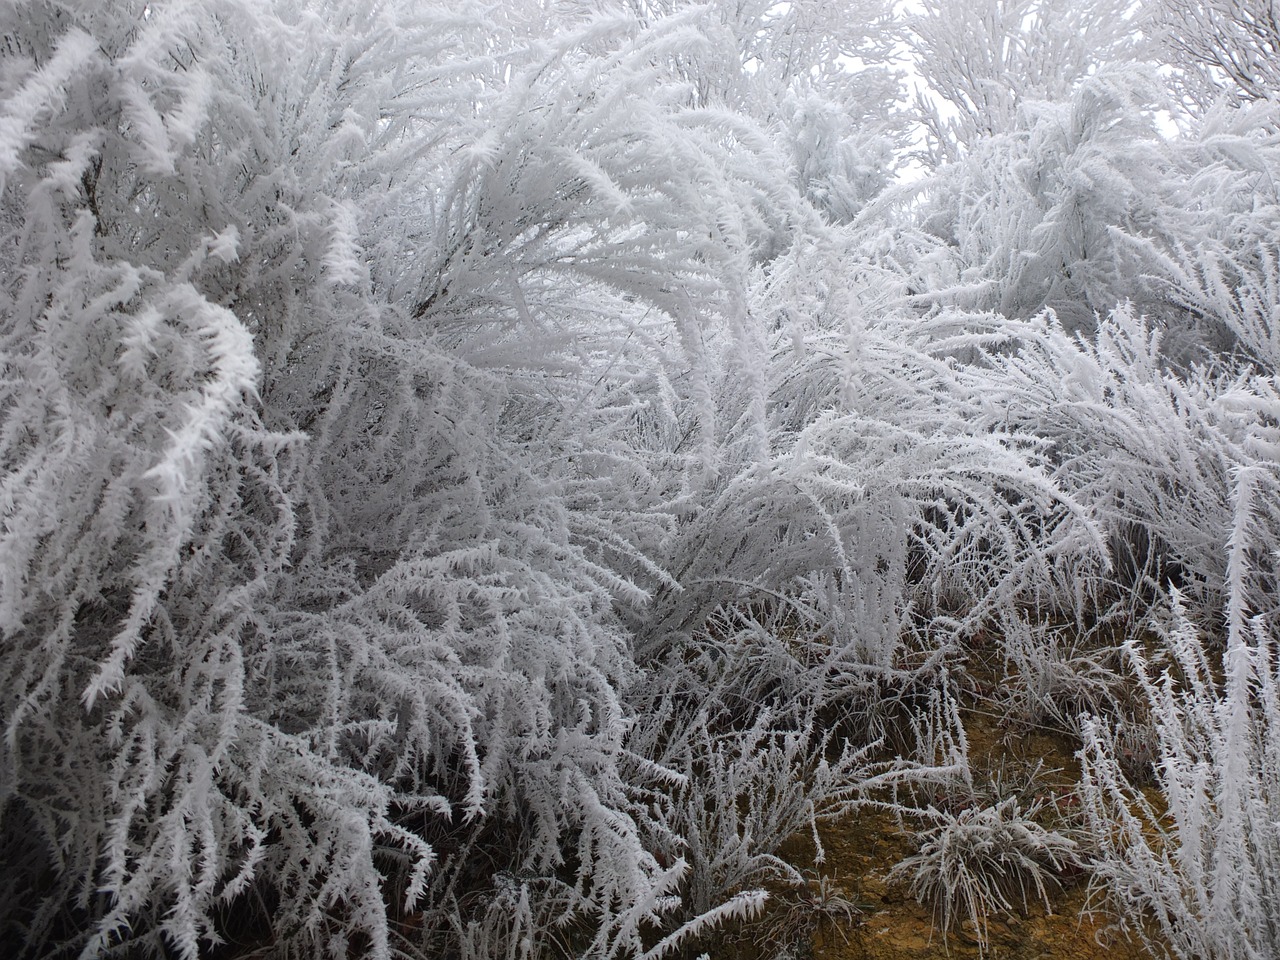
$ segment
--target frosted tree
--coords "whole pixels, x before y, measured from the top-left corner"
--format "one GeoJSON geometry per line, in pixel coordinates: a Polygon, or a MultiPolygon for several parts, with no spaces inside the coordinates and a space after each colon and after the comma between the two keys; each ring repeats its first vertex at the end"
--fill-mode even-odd
{"type": "Polygon", "coordinates": [[[1186,72],[1185,89],[1193,104],[1203,109],[1223,94],[1251,101],[1274,100],[1280,96],[1280,70],[1275,66],[1280,53],[1280,10],[1272,0],[1214,0],[1197,3],[1186,0],[1148,0],[1141,7],[1144,28],[1163,49],[1164,55],[1186,72]]]}
{"type": "Polygon", "coordinates": [[[967,154],[920,183],[919,224],[931,243],[902,264],[919,274],[912,281],[920,303],[996,311],[1011,318],[1026,319],[1048,306],[1073,328],[1091,329],[1094,316],[1129,298],[1145,305],[1152,299],[1140,279],[1139,259],[1128,246],[1117,241],[1117,231],[1152,239],[1163,248],[1169,236],[1186,223],[1165,193],[1183,174],[1157,127],[1155,113],[1162,96],[1153,76],[1138,68],[1115,68],[1082,80],[1062,102],[1037,101],[1020,107],[1018,129],[983,138],[967,154]]]}
{"type": "Polygon", "coordinates": [[[1094,73],[1099,66],[1130,61],[1134,48],[1130,3],[1120,0],[1091,0],[1082,4],[1049,0],[924,0],[919,11],[904,17],[904,40],[926,88],[916,103],[928,140],[928,150],[935,163],[955,158],[990,135],[1009,132],[1019,127],[1019,109],[1037,100],[1060,101],[1066,99],[1077,83],[1094,73]]]}

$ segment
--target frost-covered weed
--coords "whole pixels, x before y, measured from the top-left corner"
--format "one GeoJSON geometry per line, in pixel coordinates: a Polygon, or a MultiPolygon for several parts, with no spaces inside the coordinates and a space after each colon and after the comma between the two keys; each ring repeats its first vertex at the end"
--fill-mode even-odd
{"type": "Polygon", "coordinates": [[[830,876],[823,874],[810,874],[775,897],[775,901],[762,921],[748,926],[744,936],[754,948],[779,959],[808,956],[812,951],[815,934],[821,929],[836,932],[847,944],[849,930],[858,923],[867,906],[850,898],[847,891],[830,876]]]}
{"type": "MultiPolygon", "coordinates": [[[[1037,433],[1047,445],[1052,475],[1106,535],[1110,565],[1076,570],[1073,588],[1082,604],[1105,612],[1112,601],[1121,602],[1136,623],[1170,578],[1180,584],[1186,595],[1212,606],[1225,597],[1227,542],[1232,526],[1232,465],[1256,462],[1273,442],[1270,418],[1277,396],[1273,380],[1245,372],[1235,377],[1199,368],[1180,375],[1167,367],[1160,352],[1160,334],[1125,307],[1099,320],[1097,333],[1087,339],[1069,336],[1050,314],[1008,329],[1019,338],[1017,351],[990,354],[992,374],[975,412],[988,425],[1037,433]]],[[[1251,605],[1262,600],[1247,583],[1251,605]]]]}
{"type": "Polygon", "coordinates": [[[1076,624],[1031,623],[1021,612],[1010,611],[999,617],[999,651],[1006,663],[1008,679],[996,699],[1001,712],[1012,719],[1033,725],[1046,725],[1060,730],[1075,731],[1079,714],[1110,715],[1116,713],[1125,697],[1126,678],[1121,668],[1119,648],[1102,642],[1100,636],[1105,630],[1084,631],[1076,624]]]}
{"type": "Polygon", "coordinates": [[[1076,863],[1076,842],[1063,834],[1043,826],[1033,818],[1041,811],[1036,803],[1025,808],[1014,795],[987,805],[973,805],[957,812],[929,810],[928,815],[938,822],[917,834],[918,851],[897,864],[890,873],[890,880],[908,880],[911,894],[934,907],[937,924],[945,938],[951,928],[967,921],[982,952],[989,946],[989,917],[1026,909],[1032,899],[1049,906],[1048,892],[1057,882],[1057,874],[1076,863]]]}
{"type": "Polygon", "coordinates": [[[1248,583],[1259,564],[1273,564],[1262,545],[1275,542],[1269,532],[1280,497],[1280,479],[1273,464],[1239,467],[1236,473],[1234,522],[1228,556],[1227,638],[1219,659],[1175,590],[1157,658],[1147,655],[1134,643],[1130,648],[1158,743],[1155,776],[1161,799],[1155,800],[1132,784],[1121,763],[1122,743],[1107,723],[1091,718],[1084,725],[1082,797],[1091,839],[1099,850],[1094,872],[1143,938],[1154,928],[1178,958],[1258,958],[1274,955],[1280,946],[1275,907],[1280,877],[1280,774],[1280,681],[1274,624],[1271,617],[1250,611],[1248,583]]]}

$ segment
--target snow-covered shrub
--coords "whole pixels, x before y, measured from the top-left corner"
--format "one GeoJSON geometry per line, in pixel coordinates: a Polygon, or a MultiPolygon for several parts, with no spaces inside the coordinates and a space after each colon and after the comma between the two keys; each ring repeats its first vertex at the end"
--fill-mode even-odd
{"type": "MultiPolygon", "coordinates": [[[[1206,236],[1192,248],[1182,246],[1171,256],[1161,258],[1168,270],[1154,282],[1167,291],[1170,299],[1189,312],[1190,326],[1208,327],[1192,345],[1194,359],[1211,362],[1219,356],[1237,353],[1271,376],[1280,371],[1280,328],[1275,320],[1280,311],[1280,247],[1271,239],[1259,239],[1243,248],[1230,249],[1224,244],[1206,236]]],[[[1278,216],[1267,221],[1272,227],[1280,220],[1278,216]]]]}
{"type": "Polygon", "coordinates": [[[1100,635],[1108,628],[1085,630],[1076,621],[1056,624],[1038,620],[1033,622],[1020,611],[1002,611],[997,622],[999,652],[1006,664],[1007,679],[996,699],[1003,714],[1019,722],[1075,732],[1079,714],[1115,715],[1126,696],[1126,681],[1121,668],[1119,648],[1103,641],[1100,635]]]}
{"type": "Polygon", "coordinates": [[[787,126],[786,141],[793,145],[797,184],[807,200],[832,223],[851,223],[869,201],[888,187],[895,162],[895,127],[886,123],[857,124],[839,104],[808,91],[804,91],[787,104],[791,113],[787,126]]]}
{"type": "MultiPolygon", "coordinates": [[[[53,939],[93,954],[122,943],[194,956],[222,934],[220,915],[248,924],[249,890],[272,905],[262,924],[281,949],[388,952],[387,907],[450,913],[477,822],[517,821],[511,866],[553,872],[576,842],[580,869],[564,910],[595,916],[603,945],[630,943],[660,914],[679,865],[660,866],[640,845],[617,767],[631,667],[614,605],[644,598],[629,573],[655,574],[636,541],[661,537],[665,519],[608,499],[631,480],[592,469],[611,455],[574,439],[607,436],[634,408],[591,391],[579,365],[561,393],[565,339],[531,321],[582,289],[566,283],[544,303],[522,295],[576,250],[581,275],[629,242],[634,258],[672,234],[623,224],[592,248],[588,228],[620,213],[587,202],[605,190],[583,159],[547,145],[492,173],[480,139],[504,130],[500,99],[479,109],[490,61],[470,57],[507,28],[471,14],[260,7],[228,3],[28,4],[3,14],[3,37],[15,55],[4,75],[4,617],[5,833],[34,895],[6,902],[6,921],[37,954],[53,939]],[[572,438],[537,413],[549,407],[584,414],[572,438]],[[487,183],[518,188],[513,205],[489,214],[487,183]],[[523,179],[509,171],[543,156],[557,163],[523,179]],[[500,367],[519,354],[524,374],[500,367]]],[[[598,284],[691,302],[622,257],[599,267],[598,284]]],[[[667,244],[673,273],[728,246],[667,244]]],[[[609,364],[579,338],[579,348],[602,370],[609,364]]],[[[685,196],[706,197],[713,178],[685,196]]]]}
{"type": "MultiPolygon", "coordinates": [[[[1075,590],[1101,611],[1109,595],[1130,607],[1130,621],[1142,623],[1146,606],[1172,577],[1189,597],[1220,610],[1226,595],[1226,546],[1232,530],[1233,470],[1270,455],[1277,398],[1275,383],[1250,372],[1234,376],[1210,369],[1176,373],[1164,364],[1160,336],[1126,306],[1100,319],[1096,334],[1088,339],[1068,335],[1051,315],[1008,330],[1017,337],[1017,350],[988,357],[993,370],[974,413],[993,428],[1024,430],[1039,435],[1046,444],[1052,475],[1106,533],[1112,568],[1079,568],[1075,590]]],[[[1265,609],[1263,580],[1245,585],[1251,609],[1265,609]]]]}
{"type": "Polygon", "coordinates": [[[1144,229],[1127,228],[1120,249],[1133,261],[1141,285],[1144,310],[1164,324],[1166,353],[1184,365],[1208,365],[1241,355],[1272,375],[1280,362],[1280,338],[1275,329],[1275,310],[1280,298],[1276,283],[1277,252],[1275,237],[1280,218],[1280,195],[1275,187],[1280,169],[1280,141],[1276,133],[1276,105],[1271,103],[1232,107],[1220,104],[1183,123],[1184,133],[1167,145],[1171,167],[1151,188],[1153,222],[1144,229]]]}
{"type": "MultiPolygon", "coordinates": [[[[848,813],[879,779],[872,779],[877,765],[867,758],[874,744],[855,748],[846,742],[833,762],[827,759],[831,737],[821,732],[815,717],[777,718],[768,710],[760,712],[747,730],[716,729],[715,719],[701,711],[691,718],[691,728],[676,728],[657,757],[661,765],[686,772],[688,783],[655,809],[660,828],[679,841],[681,854],[690,862],[687,910],[695,917],[722,902],[727,892],[744,891],[774,878],[798,883],[799,872],[777,856],[782,844],[800,831],[815,832],[818,821],[848,813]]],[[[680,711],[669,703],[658,702],[659,718],[664,724],[681,724],[680,711]]]]}
{"type": "Polygon", "coordinates": [[[732,425],[720,447],[724,451],[699,513],[677,529],[668,566],[684,590],[663,594],[642,638],[654,643],[706,618],[735,586],[746,601],[794,597],[797,617],[850,661],[883,668],[893,664],[912,605],[921,613],[939,610],[971,625],[1027,591],[1039,590],[1062,557],[1098,556],[1100,543],[1090,522],[1047,473],[1046,444],[1024,425],[992,424],[982,416],[992,370],[982,357],[1011,339],[1000,318],[942,314],[921,318],[904,309],[899,279],[863,258],[852,242],[838,239],[798,246],[770,262],[750,300],[751,312],[777,318],[756,349],[766,357],[748,381],[735,366],[720,380],[722,421],[732,425]]]}
{"type": "Polygon", "coordinates": [[[229,154],[243,148],[236,126],[257,111],[250,78],[228,54],[226,19],[237,19],[242,7],[32,4],[6,8],[0,27],[12,57],[4,74],[2,334],[4,570],[0,583],[6,772],[4,820],[7,844],[32,831],[42,848],[19,868],[30,890],[6,904],[5,929],[23,929],[28,950],[39,954],[48,938],[68,937],[88,955],[103,953],[124,939],[191,957],[218,935],[212,917],[264,873],[304,890],[312,923],[339,901],[349,905],[353,928],[384,938],[372,847],[390,843],[425,870],[427,849],[390,820],[391,791],[361,771],[332,764],[308,739],[262,720],[250,664],[265,634],[263,607],[288,567],[296,545],[301,436],[272,428],[262,405],[264,360],[255,342],[257,319],[236,302],[234,276],[268,259],[259,234],[269,226],[236,206],[253,188],[229,154]]]}
{"type": "Polygon", "coordinates": [[[1094,718],[1084,720],[1083,778],[1080,790],[1091,839],[1097,850],[1093,871],[1141,937],[1154,928],[1176,956],[1184,958],[1261,958],[1275,955],[1280,945],[1275,905],[1280,894],[1280,672],[1274,604],[1255,606],[1260,596],[1251,588],[1261,573],[1275,595],[1274,527],[1280,495],[1280,475],[1273,452],[1266,462],[1237,466],[1233,474],[1233,525],[1227,548],[1226,642],[1220,658],[1176,591],[1171,592],[1168,620],[1161,624],[1160,644],[1153,653],[1134,642],[1129,647],[1157,740],[1155,771],[1159,802],[1131,784],[1122,767],[1120,742],[1108,723],[1094,718]]]}
{"type": "Polygon", "coordinates": [[[1034,100],[1021,105],[1011,128],[978,140],[966,154],[921,183],[920,226],[944,243],[931,254],[950,267],[945,275],[933,264],[934,281],[918,289],[919,303],[995,311],[1012,319],[1025,319],[1050,307],[1070,329],[1092,330],[1094,313],[1105,313],[1123,300],[1138,300],[1146,290],[1126,248],[1114,234],[1161,235],[1181,224],[1161,193],[1177,175],[1175,161],[1161,135],[1155,116],[1164,96],[1155,78],[1145,69],[1128,66],[1100,70],[1054,100],[1034,100]]]}
{"type": "Polygon", "coordinates": [[[894,866],[889,880],[908,880],[911,894],[934,908],[936,921],[944,937],[952,926],[967,921],[982,952],[988,947],[989,918],[994,914],[1007,914],[1016,909],[1025,910],[1034,898],[1049,906],[1048,892],[1057,882],[1057,874],[1076,863],[1076,842],[1060,832],[1045,827],[1035,820],[1043,803],[1023,807],[1016,796],[1008,796],[989,805],[974,805],[958,812],[930,810],[926,812],[937,823],[917,834],[918,851],[894,866]]]}
{"type": "MultiPolygon", "coordinates": [[[[661,655],[672,658],[720,605],[706,571],[722,569],[748,586],[796,596],[820,584],[827,618],[847,596],[863,596],[840,650],[867,624],[872,648],[892,646],[901,561],[860,585],[834,585],[842,546],[824,534],[807,546],[797,498],[767,444],[766,314],[752,315],[748,277],[823,220],[794,186],[785,152],[698,77],[736,68],[713,41],[717,19],[699,6],[652,17],[572,12],[543,40],[537,5],[494,10],[176,1],[128,4],[28,3],[0,15],[10,60],[2,74],[4,460],[3,675],[5,851],[28,895],[6,901],[5,930],[20,930],[29,951],[166,949],[191,958],[228,933],[269,938],[281,952],[388,955],[391,914],[414,911],[430,948],[516,956],[554,927],[601,956],[669,947],[756,903],[745,884],[796,819],[867,776],[857,744],[842,763],[811,769],[823,738],[792,716],[771,725],[757,705],[714,733],[688,722],[663,741],[676,766],[645,755],[633,637],[654,591],[694,598],[657,606],[661,655]],[[654,811],[731,803],[799,770],[813,774],[776,822],[728,834],[654,811]],[[755,501],[792,526],[795,558],[771,570],[759,563],[772,546],[717,541],[698,554],[699,514],[724,503],[726,524],[755,501]],[[746,871],[688,871],[697,829],[717,836],[746,871]]],[[[838,536],[861,547],[880,530],[875,512],[855,504],[838,536]]],[[[791,675],[820,709],[827,659],[817,656],[791,675]]],[[[833,503],[851,490],[833,461],[813,484],[833,503]]]]}

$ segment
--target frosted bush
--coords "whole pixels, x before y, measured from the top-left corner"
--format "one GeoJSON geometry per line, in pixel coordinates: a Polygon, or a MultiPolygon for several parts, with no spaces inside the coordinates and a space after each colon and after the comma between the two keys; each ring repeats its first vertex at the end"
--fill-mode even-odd
{"type": "Polygon", "coordinates": [[[1040,811],[1037,803],[1026,808],[1012,795],[987,806],[975,805],[956,812],[929,810],[938,823],[917,834],[918,851],[897,864],[890,873],[889,880],[908,880],[911,894],[934,907],[936,920],[944,938],[953,925],[968,921],[982,953],[989,947],[989,918],[994,914],[1009,914],[1015,909],[1025,910],[1033,898],[1049,908],[1048,890],[1056,884],[1058,874],[1076,862],[1076,842],[1063,834],[1045,827],[1033,819],[1040,811]]]}
{"type": "Polygon", "coordinates": [[[1095,873],[1141,937],[1156,929],[1177,957],[1262,958],[1280,950],[1275,911],[1280,864],[1277,806],[1280,802],[1280,685],[1273,617],[1250,612],[1249,601],[1260,594],[1248,587],[1261,573],[1273,591],[1274,559],[1267,556],[1280,485],[1274,462],[1239,466],[1235,472],[1233,525],[1229,542],[1225,645],[1215,644],[1193,620],[1180,594],[1173,590],[1160,644],[1153,653],[1132,642],[1129,647],[1157,740],[1155,778],[1162,800],[1158,803],[1129,783],[1121,764],[1121,744],[1108,724],[1093,718],[1084,723],[1082,796],[1092,842],[1099,847],[1095,873]]]}
{"type": "MultiPolygon", "coordinates": [[[[694,820],[669,830],[680,849],[660,861],[655,814],[636,799],[656,762],[624,747],[636,719],[632,634],[654,592],[686,590],[670,567],[680,522],[697,513],[722,457],[723,424],[742,410],[715,397],[714,380],[766,338],[746,307],[746,276],[807,226],[821,227],[762,128],[709,95],[733,72],[713,41],[719,21],[704,9],[566,16],[543,44],[541,11],[223,3],[22,4],[0,15],[9,61],[0,79],[3,246],[4,558],[0,578],[5,853],[26,896],[5,900],[5,930],[19,930],[30,951],[167,950],[193,958],[230,933],[271,940],[280,952],[388,955],[394,915],[419,912],[423,943],[469,953],[519,955],[549,927],[576,923],[585,947],[601,955],[665,949],[759,904],[736,868],[698,887],[697,911],[679,910],[694,820]],[[490,869],[477,849],[507,858],[490,869]]],[[[741,775],[754,785],[808,763],[816,741],[751,712],[712,742],[689,726],[675,739],[687,764],[758,734],[767,763],[741,775]]],[[[663,771],[658,786],[693,810],[737,789],[709,759],[709,777],[686,797],[692,769],[663,771]]],[[[792,588],[830,569],[830,541],[773,575],[745,563],[747,580],[792,588]]],[[[740,839],[745,864],[767,861],[789,818],[760,840],[740,839]]],[[[839,795],[865,772],[851,761],[820,782],[816,795],[839,795]]],[[[701,628],[701,599],[675,635],[701,628]]]]}
{"type": "MultiPolygon", "coordinates": [[[[945,173],[921,207],[887,184],[905,130],[892,69],[891,3],[771,3],[477,4],[29,0],[0,10],[0,719],[0,843],[6,866],[0,921],[29,954],[167,952],[190,960],[235,935],[289,955],[388,956],[395,950],[525,958],[545,944],[602,957],[668,955],[761,908],[765,879],[798,879],[778,851],[787,837],[872,796],[964,770],[965,745],[950,668],[960,642],[1015,609],[1140,618],[1171,576],[1205,609],[1226,591],[1265,617],[1274,584],[1261,546],[1277,534],[1268,469],[1276,448],[1266,229],[1233,243],[1227,217],[1199,260],[1169,242],[1170,197],[1150,231],[1132,172],[1153,155],[1139,74],[1100,71],[1072,87],[1069,104],[1015,105],[1017,130],[987,152],[1005,165],[945,173]],[[1253,356],[1250,374],[1171,368],[1153,327],[1120,307],[1080,341],[1039,310],[1045,302],[1091,308],[1119,295],[1116,226],[1150,270],[1143,290],[1167,310],[1212,313],[1253,356]],[[1224,560],[1244,480],[1256,488],[1244,561],[1224,560]]],[[[1008,646],[1038,709],[1094,674],[1030,624],[1008,646]]],[[[1226,193],[1244,181],[1235,167],[1207,178],[1226,193]]]]}
{"type": "MultiPolygon", "coordinates": [[[[1052,474],[1105,532],[1112,568],[1079,568],[1074,589],[1100,612],[1115,599],[1128,606],[1130,619],[1141,622],[1146,606],[1172,577],[1188,595],[1213,608],[1226,596],[1226,545],[1232,526],[1232,464],[1252,462],[1273,443],[1268,411],[1276,404],[1275,384],[1268,378],[1244,374],[1237,378],[1198,368],[1180,375],[1167,367],[1160,352],[1160,334],[1125,307],[1100,320],[1097,333],[1088,339],[1070,337],[1050,314],[1020,328],[1018,351],[989,358],[997,374],[986,387],[977,415],[993,426],[1019,425],[1050,443],[1052,474]]],[[[1251,605],[1262,602],[1249,583],[1251,605]]]]}
{"type": "MultiPolygon", "coordinates": [[[[430,238],[388,221],[397,203],[430,208],[452,177],[434,163],[467,136],[464,124],[442,124],[438,142],[420,120],[434,109],[465,117],[479,92],[481,17],[329,11],[331,20],[291,6],[226,4],[25,5],[2,16],[5,39],[17,56],[6,75],[4,357],[5,554],[2,590],[7,839],[35,896],[6,902],[6,930],[20,929],[32,954],[65,937],[88,957],[122,945],[195,956],[220,939],[223,914],[290,950],[389,952],[387,888],[393,911],[454,909],[447,890],[463,868],[450,854],[477,822],[530,812],[512,857],[520,869],[551,871],[574,838],[586,838],[571,912],[600,915],[603,943],[623,942],[660,915],[666,872],[640,846],[616,765],[626,714],[620,693],[632,674],[613,604],[644,599],[629,572],[644,565],[638,535],[660,536],[664,522],[590,500],[592,477],[556,475],[569,450],[508,413],[546,402],[539,380],[485,371],[485,341],[388,295],[399,287],[418,293],[401,251],[374,264],[361,239],[430,247],[430,238]],[[630,870],[595,885],[594,863],[626,863],[630,870]],[[629,934],[610,918],[617,902],[632,908],[629,934]],[[422,72],[405,86],[398,65],[416,59],[422,72]],[[277,71],[276,52],[294,50],[290,69],[277,71]],[[247,906],[259,897],[273,904],[264,918],[247,906]]],[[[457,297],[480,297],[473,276],[423,255],[418,266],[446,274],[457,297]]]]}
{"type": "Polygon", "coordinates": [[[1083,712],[1099,715],[1115,714],[1125,696],[1126,680],[1121,666],[1119,649],[1103,642],[1100,636],[1107,628],[1086,631],[1077,623],[1060,624],[1032,623],[1020,612],[1004,612],[999,621],[999,652],[1006,662],[1008,678],[997,701],[1005,715],[1031,725],[1048,725],[1060,730],[1075,731],[1078,716],[1083,712]]]}

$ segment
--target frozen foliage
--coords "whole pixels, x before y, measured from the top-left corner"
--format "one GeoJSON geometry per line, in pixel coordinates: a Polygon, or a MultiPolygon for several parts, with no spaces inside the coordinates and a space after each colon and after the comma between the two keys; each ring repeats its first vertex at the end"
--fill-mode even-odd
{"type": "MultiPolygon", "coordinates": [[[[1229,636],[1219,665],[1208,656],[1202,635],[1174,593],[1171,619],[1153,656],[1135,646],[1131,649],[1158,739],[1156,777],[1162,799],[1159,804],[1130,784],[1119,766],[1117,737],[1104,722],[1085,721],[1083,798],[1092,843],[1097,845],[1096,875],[1124,910],[1138,936],[1151,937],[1156,930],[1175,955],[1184,958],[1260,958],[1274,956],[1280,947],[1275,910],[1280,864],[1277,810],[1280,794],[1276,760],[1280,737],[1276,639],[1263,616],[1246,617],[1239,591],[1232,590],[1229,636]]],[[[1251,540],[1248,500],[1276,482],[1242,472],[1240,541],[1251,540]]],[[[1244,563],[1249,546],[1233,543],[1233,566],[1244,563]]]]}
{"type": "Polygon", "coordinates": [[[1058,831],[1047,829],[1035,820],[1042,804],[1034,803],[1025,810],[1016,796],[1008,796],[986,806],[974,805],[956,812],[929,810],[938,823],[918,835],[919,850],[895,866],[889,879],[908,879],[911,895],[933,905],[943,936],[952,925],[968,922],[981,952],[989,945],[988,924],[991,914],[1025,910],[1033,898],[1048,906],[1048,889],[1056,883],[1056,875],[1075,863],[1076,843],[1058,831]]]}
{"type": "Polygon", "coordinates": [[[1168,51],[1174,63],[1191,74],[1197,82],[1190,89],[1202,99],[1210,101],[1225,90],[1236,97],[1251,100],[1273,100],[1280,96],[1280,70],[1276,67],[1280,52],[1280,12],[1272,0],[1147,0],[1142,5],[1145,29],[1168,51]]]}
{"type": "MultiPolygon", "coordinates": [[[[1218,778],[1166,837],[1157,861],[1138,857],[1108,719],[1086,721],[1100,869],[1136,908],[1205,918],[1206,951],[1269,948],[1230,926],[1265,901],[1278,866],[1261,846],[1234,887],[1224,853],[1193,838],[1207,816],[1240,835],[1266,799],[1277,516],[1276,151],[1269,103],[1180,112],[1185,138],[1163,138],[1161,73],[1135,66],[1125,3],[930,3],[906,25],[933,89],[958,112],[923,112],[940,164],[917,189],[890,185],[910,132],[891,61],[901,29],[888,2],[413,3],[25,0],[0,7],[0,853],[0,935],[32,955],[205,955],[230,938],[287,956],[662,956],[698,947],[721,926],[761,911],[765,884],[803,881],[779,851],[789,836],[925,780],[968,775],[954,672],[969,637],[996,627],[1021,688],[1010,707],[1069,727],[1118,708],[1114,659],[1047,624],[1143,625],[1177,585],[1173,653],[1185,690],[1138,662],[1167,790],[1183,789],[1183,756],[1218,778]],[[1190,621],[1229,638],[1225,681],[1205,667],[1190,621]],[[1210,911],[1159,899],[1175,889],[1210,911]]],[[[999,803],[940,821],[911,869],[948,918],[1027,897],[1066,848],[999,803]],[[989,840],[1013,859],[983,861],[989,840]]]]}
{"type": "MultiPolygon", "coordinates": [[[[742,886],[783,865],[770,852],[790,831],[870,776],[855,745],[834,766],[812,766],[824,739],[808,722],[749,709],[711,731],[691,716],[655,741],[627,694],[638,673],[628,641],[654,590],[684,595],[682,628],[644,635],[688,638],[706,616],[701,562],[762,590],[793,590],[835,571],[856,528],[821,528],[807,555],[772,571],[726,542],[687,560],[697,517],[771,471],[763,437],[767,373],[731,390],[728,370],[768,337],[747,306],[751,273],[824,219],[792,182],[792,164],[751,116],[734,111],[716,13],[691,6],[648,21],[627,14],[568,16],[554,38],[532,42],[523,14],[245,5],[219,4],[24,5],[4,13],[4,423],[4,831],[15,891],[4,922],[37,954],[56,942],[87,955],[148,949],[193,957],[226,935],[270,936],[281,951],[388,954],[394,915],[419,910],[426,942],[480,955],[521,954],[550,925],[579,919],[580,948],[602,955],[668,949],[761,901],[742,886]],[[747,798],[773,827],[704,824],[697,813],[747,798]],[[798,787],[776,810],[757,795],[780,779],[798,787]],[[481,850],[503,850],[504,863],[486,873],[481,850]],[[249,892],[270,914],[252,917],[249,892]]],[[[902,612],[891,589],[846,629],[891,636],[902,612]]],[[[849,489],[826,459],[812,477],[822,499],[849,489]]],[[[805,189],[823,177],[806,160],[805,189]]]]}
{"type": "Polygon", "coordinates": [[[924,0],[903,20],[904,39],[925,89],[916,93],[919,118],[929,139],[928,152],[934,163],[954,160],[992,135],[1009,133],[1021,126],[1018,114],[1036,101],[1059,102],[1067,100],[1075,86],[1094,72],[1098,65],[1124,62],[1133,56],[1132,6],[1127,0],[1011,0],[924,0]]]}

